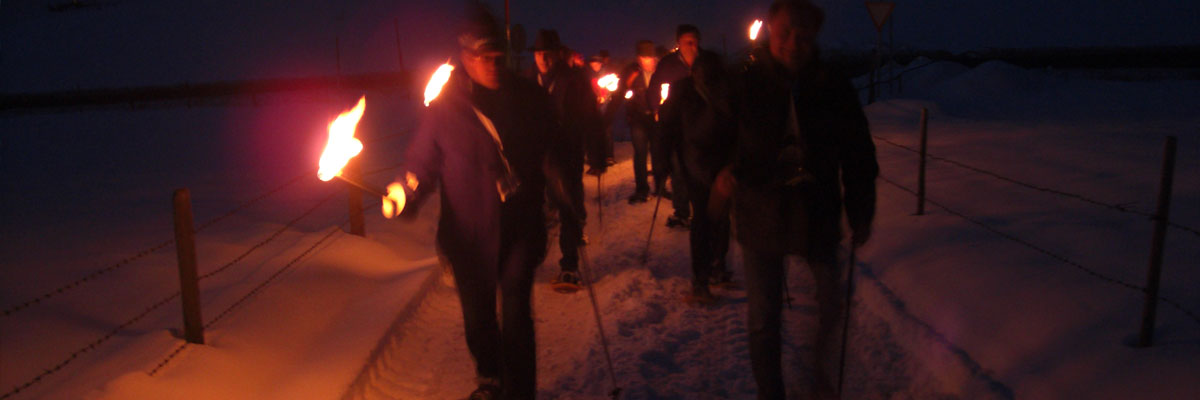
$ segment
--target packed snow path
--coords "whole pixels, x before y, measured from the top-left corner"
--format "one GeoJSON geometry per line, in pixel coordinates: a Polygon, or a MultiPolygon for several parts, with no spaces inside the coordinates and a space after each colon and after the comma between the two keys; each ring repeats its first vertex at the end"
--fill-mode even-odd
{"type": "MultiPolygon", "coordinates": [[[[688,306],[680,300],[690,286],[687,230],[665,228],[665,220],[672,210],[668,200],[660,206],[649,261],[643,266],[639,261],[655,201],[629,206],[624,200],[634,190],[628,144],[617,148],[621,161],[603,177],[604,229],[601,233],[596,210],[596,178],[585,175],[589,212],[587,234],[596,294],[610,344],[617,380],[625,399],[668,398],[691,399],[714,398],[752,398],[756,390],[750,367],[746,326],[746,296],[742,290],[717,290],[723,299],[717,306],[706,308],[688,306]]],[[[413,313],[399,318],[345,398],[350,399],[453,399],[466,397],[475,386],[473,363],[465,345],[460,305],[454,289],[437,283],[413,313]]],[[[536,275],[533,299],[538,349],[538,387],[540,398],[605,398],[612,388],[586,291],[565,295],[552,291],[547,283],[557,272],[558,249],[555,241],[536,275]]],[[[813,362],[811,325],[816,322],[816,307],[811,298],[814,288],[806,268],[795,263],[789,268],[788,287],[793,299],[791,310],[785,307],[784,362],[789,394],[807,393],[813,362]]],[[[849,357],[869,356],[878,371],[864,371],[860,360],[851,360],[847,381],[854,393],[878,399],[909,392],[908,368],[898,347],[876,338],[849,357]],[[862,386],[868,374],[872,376],[870,386],[862,386]]],[[[742,275],[740,252],[735,244],[729,258],[739,282],[742,275]]],[[[855,336],[886,337],[882,324],[876,324],[868,336],[854,331],[855,336]]]]}

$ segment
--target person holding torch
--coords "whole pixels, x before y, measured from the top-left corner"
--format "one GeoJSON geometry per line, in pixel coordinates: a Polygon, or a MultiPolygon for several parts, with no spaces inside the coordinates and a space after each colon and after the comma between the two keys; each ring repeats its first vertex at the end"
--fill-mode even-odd
{"type": "Polygon", "coordinates": [[[875,208],[878,166],[868,124],[854,88],[844,74],[819,59],[815,40],[823,22],[823,11],[807,0],[779,0],[770,7],[767,20],[768,42],[736,79],[738,87],[738,134],[731,166],[719,173],[713,185],[712,202],[723,206],[732,195],[735,235],[743,250],[748,310],[749,351],[759,399],[785,399],[781,353],[781,319],[787,256],[800,256],[814,277],[819,317],[814,329],[816,360],[811,398],[834,397],[829,362],[837,320],[843,313],[839,293],[838,247],[842,238],[841,225],[843,210],[851,230],[850,246],[861,246],[869,239],[875,208]]]}
{"type": "Polygon", "coordinates": [[[425,198],[439,188],[441,202],[437,240],[451,266],[462,308],[467,346],[475,362],[478,387],[469,399],[535,399],[536,383],[535,341],[531,307],[531,293],[535,269],[545,257],[547,236],[543,206],[549,184],[551,196],[561,196],[560,168],[549,155],[559,139],[557,114],[545,90],[505,69],[503,29],[483,6],[474,3],[458,33],[459,53],[441,91],[428,104],[428,110],[404,154],[404,178],[390,186],[390,190],[403,190],[411,200],[401,214],[410,219],[425,198]]]}

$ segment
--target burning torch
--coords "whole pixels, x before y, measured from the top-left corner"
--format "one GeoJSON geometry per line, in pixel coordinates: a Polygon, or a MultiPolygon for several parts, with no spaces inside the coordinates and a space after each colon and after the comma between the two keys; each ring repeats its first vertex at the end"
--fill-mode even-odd
{"type": "Polygon", "coordinates": [[[751,42],[756,41],[764,21],[759,20],[755,20],[752,24],[749,29],[749,38],[751,42]]]}
{"type": "Polygon", "coordinates": [[[365,95],[358,102],[354,108],[341,114],[329,124],[328,133],[328,142],[320,158],[318,176],[323,181],[329,181],[336,177],[371,194],[384,198],[382,205],[384,215],[389,217],[399,213],[404,208],[406,197],[403,190],[394,190],[390,185],[388,193],[369,185],[353,177],[348,177],[343,174],[343,169],[351,159],[361,153],[363,145],[354,135],[356,127],[365,110],[365,95]]]}

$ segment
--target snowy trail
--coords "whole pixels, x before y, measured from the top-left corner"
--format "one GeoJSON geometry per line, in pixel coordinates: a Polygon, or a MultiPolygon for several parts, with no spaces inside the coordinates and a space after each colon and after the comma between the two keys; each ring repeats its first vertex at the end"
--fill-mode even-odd
{"type": "MultiPolygon", "coordinates": [[[[723,302],[711,308],[690,307],[679,300],[689,287],[690,272],[686,231],[665,228],[665,220],[672,208],[667,200],[661,206],[654,234],[651,258],[644,267],[638,261],[655,203],[628,205],[624,200],[633,190],[629,145],[618,146],[618,164],[605,175],[604,200],[605,232],[600,232],[595,219],[595,178],[585,181],[591,217],[588,229],[596,294],[610,344],[623,399],[664,398],[753,398],[755,390],[749,359],[745,321],[746,296],[742,290],[719,290],[723,302]]],[[[473,365],[465,344],[459,302],[453,289],[439,285],[424,299],[415,314],[393,327],[344,399],[452,399],[465,397],[475,387],[473,365]]],[[[533,301],[538,348],[539,397],[548,398],[602,399],[612,389],[586,291],[564,296],[551,290],[547,282],[557,271],[559,253],[555,242],[536,276],[533,301]]],[[[811,298],[814,289],[809,274],[801,264],[789,267],[788,287],[793,299],[792,309],[785,308],[784,361],[789,394],[807,393],[813,362],[810,327],[816,320],[816,307],[811,298]]],[[[907,386],[907,375],[884,370],[890,377],[851,391],[873,398],[887,397],[907,386]]],[[[883,344],[870,346],[869,358],[899,359],[898,346],[883,344]]],[[[739,282],[742,274],[740,251],[735,244],[730,255],[731,265],[739,282]]],[[[880,372],[850,368],[848,382],[855,382],[854,376],[880,372]]],[[[873,368],[894,369],[895,362],[873,368]]]]}

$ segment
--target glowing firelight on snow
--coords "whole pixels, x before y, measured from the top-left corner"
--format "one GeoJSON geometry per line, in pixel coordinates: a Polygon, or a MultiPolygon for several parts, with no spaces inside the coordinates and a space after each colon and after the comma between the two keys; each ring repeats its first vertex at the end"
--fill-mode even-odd
{"type": "Polygon", "coordinates": [[[609,92],[614,92],[618,89],[619,79],[616,74],[610,73],[598,79],[597,82],[599,87],[603,88],[609,92]]]}
{"type": "Polygon", "coordinates": [[[669,88],[670,84],[666,83],[665,83],[661,85],[660,96],[661,94],[660,105],[664,103],[667,99],[669,94],[669,88]]]}
{"type": "Polygon", "coordinates": [[[752,42],[757,39],[760,30],[764,22],[760,20],[755,20],[750,27],[749,32],[749,37],[752,42]]]}
{"type": "Polygon", "coordinates": [[[454,68],[453,66],[447,63],[440,66],[433,74],[425,89],[424,96],[424,103],[427,108],[434,99],[436,99],[448,81],[454,68]]]}
{"type": "Polygon", "coordinates": [[[633,91],[631,90],[627,90],[624,96],[625,99],[631,99],[633,96],[633,91]]]}
{"type": "Polygon", "coordinates": [[[328,181],[340,174],[343,167],[348,163],[350,159],[358,155],[363,149],[362,143],[354,137],[356,127],[364,112],[365,106],[365,96],[363,96],[354,108],[339,115],[334,121],[329,124],[328,133],[328,142],[320,158],[318,176],[322,181],[328,181]]]}

